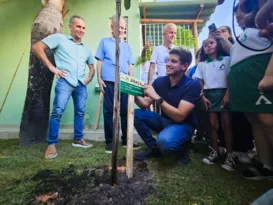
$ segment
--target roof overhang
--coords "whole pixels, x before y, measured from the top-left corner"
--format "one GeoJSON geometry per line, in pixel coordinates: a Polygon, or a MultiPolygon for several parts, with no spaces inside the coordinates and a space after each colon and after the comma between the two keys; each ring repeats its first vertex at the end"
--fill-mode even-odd
{"type": "Polygon", "coordinates": [[[176,0],[169,2],[142,2],[139,4],[140,12],[141,19],[147,18],[148,19],[161,19],[170,20],[174,19],[179,20],[185,19],[183,20],[203,20],[204,23],[198,21],[198,30],[201,31],[206,21],[208,21],[211,15],[215,10],[216,6],[223,3],[225,0],[186,0],[174,1],[176,0]]]}

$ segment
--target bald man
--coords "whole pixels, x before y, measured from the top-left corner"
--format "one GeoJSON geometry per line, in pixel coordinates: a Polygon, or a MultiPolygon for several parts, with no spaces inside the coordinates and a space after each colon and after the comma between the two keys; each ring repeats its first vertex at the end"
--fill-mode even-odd
{"type": "Polygon", "coordinates": [[[177,29],[175,24],[171,23],[164,25],[163,32],[163,41],[164,39],[163,45],[157,46],[154,49],[150,60],[150,64],[148,76],[148,85],[151,85],[152,83],[155,70],[155,66],[157,69],[157,73],[156,77],[162,76],[166,76],[166,68],[167,56],[168,56],[171,49],[175,47],[176,46],[172,44],[176,39],[176,33],[177,29]]]}

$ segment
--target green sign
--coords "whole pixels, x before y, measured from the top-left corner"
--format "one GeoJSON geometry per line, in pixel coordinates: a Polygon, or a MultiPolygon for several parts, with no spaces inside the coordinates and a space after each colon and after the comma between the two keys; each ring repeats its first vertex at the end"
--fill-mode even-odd
{"type": "Polygon", "coordinates": [[[125,93],[136,96],[140,96],[144,97],[144,90],[143,85],[144,87],[144,82],[141,81],[135,78],[121,73],[120,76],[120,91],[123,93],[125,93]]]}

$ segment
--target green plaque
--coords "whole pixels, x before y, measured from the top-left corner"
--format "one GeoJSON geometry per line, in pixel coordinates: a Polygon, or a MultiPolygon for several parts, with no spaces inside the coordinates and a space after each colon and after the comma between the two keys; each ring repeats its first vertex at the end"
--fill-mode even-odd
{"type": "Polygon", "coordinates": [[[144,97],[144,90],[143,85],[144,87],[144,82],[141,81],[131,76],[126,75],[121,73],[120,76],[120,90],[122,93],[126,93],[131,95],[144,97]]]}

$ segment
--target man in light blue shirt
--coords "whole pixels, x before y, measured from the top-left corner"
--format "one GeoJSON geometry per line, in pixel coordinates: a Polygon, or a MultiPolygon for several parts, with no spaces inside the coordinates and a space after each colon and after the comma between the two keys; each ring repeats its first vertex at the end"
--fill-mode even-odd
{"type": "MultiPolygon", "coordinates": [[[[112,18],[111,28],[112,30],[112,37],[102,39],[99,44],[95,57],[98,61],[97,68],[97,74],[98,82],[100,86],[101,90],[104,94],[103,110],[104,120],[104,127],[106,143],[106,153],[112,153],[112,147],[113,113],[114,93],[115,71],[115,47],[116,25],[116,18],[115,14],[112,18]]],[[[120,20],[119,36],[120,42],[119,44],[120,48],[120,57],[119,61],[120,65],[120,72],[129,75],[133,75],[133,67],[134,61],[131,48],[128,44],[121,40],[123,38],[126,25],[125,19],[121,15],[120,20]]],[[[120,111],[121,121],[122,135],[122,145],[126,147],[127,135],[127,116],[128,98],[128,94],[121,93],[120,98],[120,111]]]]}
{"type": "Polygon", "coordinates": [[[71,33],[70,35],[54,34],[38,42],[32,46],[32,51],[42,62],[48,69],[56,75],[58,79],[56,83],[54,102],[49,124],[48,144],[49,144],[45,153],[45,158],[48,159],[55,158],[58,154],[55,145],[58,141],[58,137],[61,118],[70,97],[72,96],[74,103],[74,139],[72,145],[76,147],[88,148],[93,146],[83,140],[83,123],[87,93],[86,85],[91,82],[95,72],[93,64],[93,58],[91,52],[81,41],[85,33],[85,23],[82,17],[78,16],[71,16],[69,27],[71,33]],[[48,49],[54,49],[54,55],[56,66],[53,65],[48,59],[45,52],[48,49]],[[89,68],[89,74],[87,78],[85,76],[86,63],[89,68]]]}

